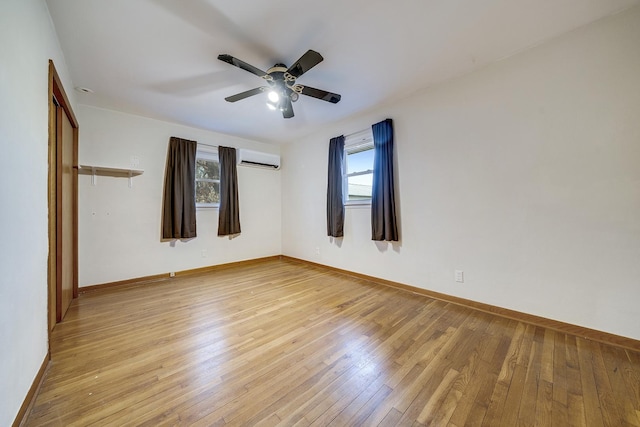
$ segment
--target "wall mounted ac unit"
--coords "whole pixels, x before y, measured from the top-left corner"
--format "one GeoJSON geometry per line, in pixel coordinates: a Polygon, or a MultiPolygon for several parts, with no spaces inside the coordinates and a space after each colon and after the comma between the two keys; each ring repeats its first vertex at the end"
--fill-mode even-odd
{"type": "Polygon", "coordinates": [[[275,154],[265,153],[244,149],[237,149],[237,165],[267,168],[276,170],[280,168],[280,156],[275,154]]]}

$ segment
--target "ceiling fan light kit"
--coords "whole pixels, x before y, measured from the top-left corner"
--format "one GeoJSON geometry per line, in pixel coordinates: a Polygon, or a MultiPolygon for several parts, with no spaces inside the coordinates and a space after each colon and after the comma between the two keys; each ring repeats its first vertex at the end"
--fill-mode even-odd
{"type": "Polygon", "coordinates": [[[276,103],[279,101],[280,97],[276,91],[270,91],[268,95],[270,101],[274,103],[276,103]]]}
{"type": "Polygon", "coordinates": [[[313,50],[309,50],[290,67],[280,63],[276,64],[265,72],[258,68],[227,54],[220,54],[217,59],[256,75],[264,79],[268,85],[242,92],[225,98],[227,102],[235,102],[268,91],[268,99],[267,106],[272,110],[280,110],[285,118],[290,118],[294,117],[292,102],[296,102],[301,94],[336,104],[340,101],[341,95],[295,83],[298,78],[323,60],[323,56],[313,50]]]}

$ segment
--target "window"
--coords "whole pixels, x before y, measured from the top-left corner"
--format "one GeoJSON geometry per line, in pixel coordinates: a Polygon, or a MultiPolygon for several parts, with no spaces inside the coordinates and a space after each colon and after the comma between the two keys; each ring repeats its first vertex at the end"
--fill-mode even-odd
{"type": "Polygon", "coordinates": [[[215,207],[219,206],[220,194],[220,182],[219,161],[217,152],[211,151],[205,151],[198,149],[196,156],[196,208],[207,207],[215,207]]]}
{"type": "Polygon", "coordinates": [[[374,157],[373,135],[370,128],[346,137],[345,142],[345,156],[344,186],[345,204],[371,203],[372,188],[374,157]]]}

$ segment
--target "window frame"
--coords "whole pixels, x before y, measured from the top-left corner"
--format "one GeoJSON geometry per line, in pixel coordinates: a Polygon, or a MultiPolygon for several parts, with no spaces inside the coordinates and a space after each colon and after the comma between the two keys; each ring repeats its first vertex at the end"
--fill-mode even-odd
{"type": "MultiPolygon", "coordinates": [[[[203,160],[211,162],[214,162],[218,164],[218,169],[220,172],[219,165],[220,163],[217,149],[211,148],[204,148],[198,147],[196,154],[196,169],[198,160],[203,160]]],[[[196,210],[203,209],[214,209],[219,208],[219,201],[215,203],[200,203],[196,201],[196,210]]],[[[209,182],[218,183],[218,187],[220,190],[220,180],[197,178],[197,173],[196,175],[193,187],[197,189],[197,182],[209,182]]]]}
{"type": "Polygon", "coordinates": [[[375,149],[374,148],[372,128],[368,128],[349,135],[345,137],[343,171],[343,201],[345,206],[371,205],[372,199],[371,197],[361,199],[349,200],[348,179],[351,177],[367,174],[373,175],[373,163],[370,170],[355,172],[351,174],[348,174],[348,156],[354,154],[375,149]]]}

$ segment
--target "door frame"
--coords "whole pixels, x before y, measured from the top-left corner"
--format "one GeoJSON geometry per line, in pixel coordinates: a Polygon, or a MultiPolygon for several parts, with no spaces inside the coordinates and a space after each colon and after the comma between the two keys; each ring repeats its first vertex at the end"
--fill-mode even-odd
{"type": "Polygon", "coordinates": [[[68,117],[73,129],[73,171],[72,175],[73,207],[72,211],[73,235],[72,249],[73,255],[73,298],[77,298],[78,294],[78,176],[78,138],[79,126],[61,81],[52,60],[49,60],[48,89],[49,122],[48,127],[48,212],[49,216],[48,227],[49,252],[48,261],[48,278],[47,291],[48,295],[47,314],[49,336],[55,324],[62,320],[61,278],[61,265],[60,252],[61,244],[57,237],[62,233],[58,223],[58,208],[61,204],[61,193],[57,191],[62,182],[58,173],[58,143],[56,122],[57,118],[57,107],[53,100],[62,108],[68,117]],[[52,315],[51,310],[55,299],[55,321],[52,325],[52,315]]]}

